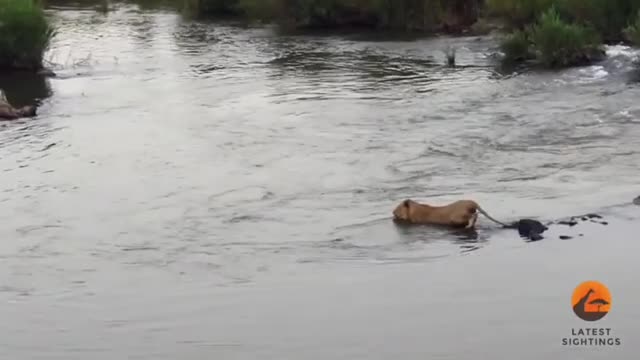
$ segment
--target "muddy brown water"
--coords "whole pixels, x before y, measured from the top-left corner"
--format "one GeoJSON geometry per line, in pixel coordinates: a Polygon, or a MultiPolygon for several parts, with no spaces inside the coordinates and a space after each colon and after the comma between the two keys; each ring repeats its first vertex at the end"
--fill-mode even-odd
{"type": "Polygon", "coordinates": [[[608,47],[608,60],[593,66],[553,72],[530,72],[514,76],[496,74],[490,55],[496,44],[491,38],[383,39],[361,34],[281,35],[266,27],[242,27],[225,23],[187,21],[168,11],[140,11],[127,5],[105,15],[70,7],[49,10],[60,30],[46,58],[56,64],[57,79],[1,75],[0,85],[15,104],[40,102],[38,118],[0,124],[0,319],[0,358],[5,359],[491,359],[631,359],[638,353],[638,238],[640,209],[630,203],[640,192],[640,89],[632,62],[637,50],[619,46],[608,47]],[[524,242],[513,230],[501,230],[482,217],[476,238],[436,229],[396,227],[389,219],[393,206],[407,197],[441,203],[465,197],[477,199],[494,217],[506,220],[528,217],[549,221],[589,212],[603,214],[608,226],[587,222],[573,227],[552,226],[542,242],[524,242]],[[597,323],[586,323],[572,314],[572,289],[587,279],[606,283],[613,299],[610,313],[597,323]],[[607,327],[623,343],[613,347],[563,346],[562,339],[582,327],[607,327]],[[445,68],[443,50],[448,43],[457,46],[458,69],[445,68]]]}

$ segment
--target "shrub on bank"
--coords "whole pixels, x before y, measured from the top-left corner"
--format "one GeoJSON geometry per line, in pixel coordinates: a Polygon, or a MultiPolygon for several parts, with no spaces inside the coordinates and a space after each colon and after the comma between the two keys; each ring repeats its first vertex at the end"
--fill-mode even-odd
{"type": "Polygon", "coordinates": [[[240,10],[238,7],[238,0],[182,0],[183,9],[196,14],[205,14],[228,15],[238,15],[240,10]]]}
{"type": "Polygon", "coordinates": [[[190,13],[240,16],[260,20],[274,21],[286,28],[317,28],[362,27],[414,31],[456,31],[468,28],[478,20],[481,12],[486,16],[498,18],[514,29],[525,30],[539,19],[541,15],[552,7],[556,8],[560,19],[570,24],[575,24],[596,30],[603,41],[613,42],[623,40],[626,28],[635,20],[635,16],[640,9],[640,0],[172,0],[180,2],[190,13]]]}
{"type": "Polygon", "coordinates": [[[510,26],[517,29],[524,29],[527,25],[536,21],[542,13],[551,7],[557,0],[486,0],[486,11],[489,16],[493,16],[505,19],[510,26]]]}
{"type": "Polygon", "coordinates": [[[628,26],[625,30],[625,33],[627,40],[637,46],[640,46],[640,11],[639,11],[634,22],[628,26]]]}
{"type": "Polygon", "coordinates": [[[624,39],[624,30],[634,18],[640,8],[640,1],[636,0],[486,0],[486,6],[487,14],[505,19],[512,28],[523,30],[529,25],[535,22],[541,15],[552,7],[556,8],[561,19],[569,23],[581,25],[596,30],[604,42],[616,42],[624,39]]]}
{"type": "Polygon", "coordinates": [[[280,15],[279,20],[288,26],[297,28],[338,27],[346,27],[350,26],[391,29],[432,31],[439,23],[442,17],[443,8],[438,0],[341,0],[302,0],[286,1],[280,0],[280,15]]]}
{"type": "Polygon", "coordinates": [[[520,62],[529,60],[534,57],[531,50],[531,45],[526,32],[518,30],[513,33],[508,35],[503,41],[500,46],[501,50],[505,55],[505,62],[520,62]]]}
{"type": "Polygon", "coordinates": [[[505,61],[522,61],[532,59],[544,66],[549,68],[564,67],[576,65],[587,64],[602,57],[601,40],[596,31],[588,27],[563,21],[554,6],[541,15],[538,22],[523,31],[518,31],[510,35],[502,42],[501,47],[505,55],[505,61]]]}
{"type": "Polygon", "coordinates": [[[456,30],[473,24],[478,18],[480,0],[182,0],[186,8],[194,10],[199,13],[240,15],[262,20],[274,20],[284,28],[316,28],[361,27],[403,30],[413,31],[456,30]]]}
{"type": "Polygon", "coordinates": [[[39,2],[32,0],[0,0],[0,69],[18,69],[39,70],[43,68],[43,56],[53,36],[54,32],[47,19],[39,2]]]}
{"type": "Polygon", "coordinates": [[[548,67],[562,67],[574,65],[585,64],[595,60],[601,52],[600,47],[601,40],[597,33],[592,29],[581,25],[564,22],[560,17],[555,8],[552,8],[541,15],[539,22],[531,28],[530,32],[531,40],[534,45],[537,59],[544,65],[548,67]]]}
{"type": "Polygon", "coordinates": [[[640,0],[179,0],[187,3],[201,13],[228,14],[275,22],[283,28],[292,29],[358,27],[394,30],[431,32],[441,31],[454,32],[470,29],[476,23],[475,29],[492,24],[504,23],[516,31],[504,40],[501,46],[507,61],[524,61],[533,60],[547,67],[561,67],[588,63],[601,58],[604,54],[600,43],[631,39],[640,44],[640,4],[640,0]]]}
{"type": "Polygon", "coordinates": [[[558,0],[557,7],[562,17],[571,22],[594,28],[600,35],[603,40],[607,42],[617,42],[624,39],[624,29],[634,20],[635,16],[640,8],[640,1],[634,0],[558,0]]]}

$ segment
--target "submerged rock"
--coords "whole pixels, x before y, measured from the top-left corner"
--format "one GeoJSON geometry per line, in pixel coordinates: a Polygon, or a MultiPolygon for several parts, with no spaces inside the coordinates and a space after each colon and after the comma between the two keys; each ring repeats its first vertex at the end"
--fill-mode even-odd
{"type": "Polygon", "coordinates": [[[46,77],[57,77],[57,74],[52,70],[47,68],[43,68],[43,69],[38,70],[37,74],[46,77]]]}
{"type": "Polygon", "coordinates": [[[558,221],[557,224],[563,225],[574,226],[578,224],[577,221],[573,220],[568,221],[566,220],[558,221]]]}
{"type": "Polygon", "coordinates": [[[540,222],[536,220],[530,219],[522,219],[511,225],[517,228],[520,236],[529,240],[534,241],[542,240],[543,238],[542,234],[549,228],[540,222]]]}
{"type": "Polygon", "coordinates": [[[638,205],[640,205],[640,196],[636,197],[633,201],[633,204],[638,205]]]}

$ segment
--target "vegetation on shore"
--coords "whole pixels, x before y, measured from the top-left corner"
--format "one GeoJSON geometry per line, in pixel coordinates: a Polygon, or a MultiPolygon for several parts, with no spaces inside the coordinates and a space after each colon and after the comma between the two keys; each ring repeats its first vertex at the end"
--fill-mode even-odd
{"type": "Polygon", "coordinates": [[[508,32],[501,45],[506,62],[533,62],[546,67],[562,67],[585,64],[601,59],[604,55],[602,44],[626,41],[640,45],[640,1],[636,0],[180,0],[192,11],[199,14],[219,14],[239,16],[266,21],[272,21],[287,29],[358,27],[391,30],[456,33],[469,30],[473,32],[479,29],[489,30],[494,27],[486,25],[500,23],[508,32]]]}
{"type": "Polygon", "coordinates": [[[283,27],[290,29],[353,27],[410,31],[445,31],[454,32],[470,26],[478,19],[480,7],[484,0],[182,0],[186,9],[202,14],[236,15],[264,21],[273,21],[283,27]]]}
{"type": "Polygon", "coordinates": [[[604,52],[601,45],[602,41],[601,36],[593,28],[579,24],[564,22],[554,6],[540,15],[539,20],[523,30],[518,29],[503,40],[501,48],[505,55],[505,62],[516,62],[531,61],[548,68],[555,68],[576,65],[587,64],[603,58],[604,52]]]}
{"type": "Polygon", "coordinates": [[[42,6],[38,0],[0,0],[0,69],[10,69],[41,70],[43,66],[43,57],[54,34],[53,29],[45,16],[42,6]]]}
{"type": "Polygon", "coordinates": [[[637,14],[640,9],[640,1],[634,0],[487,0],[486,10],[489,15],[502,18],[512,33],[503,40],[501,46],[507,62],[534,61],[546,67],[562,67],[585,64],[601,59],[605,55],[601,44],[632,41],[640,45],[640,22],[637,14]]]}
{"type": "MultiPolygon", "coordinates": [[[[624,41],[640,45],[640,0],[121,0],[143,4],[156,3],[172,3],[181,7],[183,11],[200,16],[231,16],[266,22],[272,22],[287,30],[310,29],[357,28],[434,33],[487,32],[497,27],[507,32],[500,46],[507,62],[532,62],[547,67],[563,67],[590,63],[604,56],[602,44],[624,41]]],[[[54,33],[42,10],[41,0],[0,0],[0,68],[42,69],[44,54],[54,33]]],[[[100,8],[108,12],[109,1],[95,0],[105,5],[100,8]]]]}
{"type": "Polygon", "coordinates": [[[640,46],[640,11],[638,11],[638,12],[633,23],[631,23],[627,28],[626,27],[624,32],[627,39],[629,41],[635,45],[636,46],[640,46]]]}

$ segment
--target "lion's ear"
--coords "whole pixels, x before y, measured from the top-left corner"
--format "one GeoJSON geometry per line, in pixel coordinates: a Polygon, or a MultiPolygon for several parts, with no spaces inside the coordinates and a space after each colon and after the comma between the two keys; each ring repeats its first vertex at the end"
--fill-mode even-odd
{"type": "Polygon", "coordinates": [[[409,208],[410,204],[410,200],[408,199],[404,201],[403,204],[405,207],[409,208]]]}

